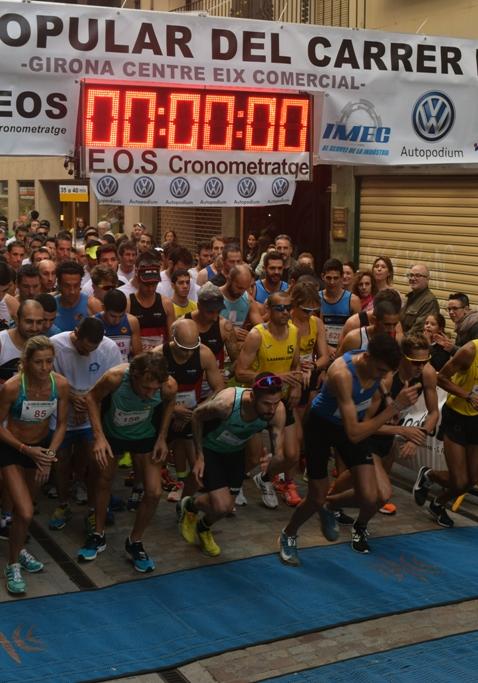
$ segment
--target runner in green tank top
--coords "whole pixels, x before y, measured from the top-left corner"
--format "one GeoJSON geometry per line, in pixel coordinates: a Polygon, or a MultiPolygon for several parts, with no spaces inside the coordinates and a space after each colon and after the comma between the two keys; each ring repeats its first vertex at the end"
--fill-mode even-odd
{"type": "Polygon", "coordinates": [[[211,526],[233,510],[235,496],[241,487],[245,474],[245,446],[250,438],[265,429],[269,430],[275,456],[283,459],[283,435],[286,417],[284,406],[281,402],[282,380],[277,376],[270,373],[262,373],[256,380],[251,389],[228,387],[198,406],[192,414],[192,429],[197,455],[193,471],[199,485],[207,492],[195,498],[188,496],[183,498],[179,507],[179,522],[182,536],[188,543],[195,543],[197,539],[204,554],[216,557],[221,552],[211,533],[211,526]],[[198,512],[204,513],[198,521],[198,512]]]}
{"type": "Polygon", "coordinates": [[[142,537],[156,510],[161,492],[161,466],[168,454],[166,438],[176,398],[176,382],[168,373],[166,360],[154,352],[146,352],[135,357],[130,364],[121,364],[106,372],[87,395],[86,402],[94,436],[93,453],[98,469],[95,496],[95,532],[89,535],[84,546],[77,552],[80,561],[94,560],[106,547],[104,530],[112,480],[117,467],[117,458],[126,450],[142,456],[138,459],[142,468],[145,494],[137,511],[133,529],[125,544],[126,551],[132,560],[135,569],[140,572],[154,571],[155,564],[143,549],[142,537]]]}

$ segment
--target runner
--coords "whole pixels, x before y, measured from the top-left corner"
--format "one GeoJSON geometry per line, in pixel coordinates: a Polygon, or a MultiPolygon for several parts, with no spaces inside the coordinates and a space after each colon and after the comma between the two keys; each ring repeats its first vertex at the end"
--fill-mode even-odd
{"type": "Polygon", "coordinates": [[[176,382],[169,376],[165,358],[156,353],[146,352],[135,357],[130,365],[122,364],[109,370],[95,385],[85,398],[94,436],[93,453],[98,469],[95,490],[95,529],[87,538],[85,544],[78,552],[78,560],[91,561],[106,549],[105,523],[112,482],[117,467],[117,458],[127,451],[140,454],[145,493],[136,513],[134,527],[125,542],[125,549],[136,571],[143,573],[153,571],[156,565],[144,549],[142,541],[143,536],[156,511],[161,493],[161,466],[168,454],[166,437],[175,403],[176,393],[176,382]]]}
{"type": "Polygon", "coordinates": [[[20,372],[4,384],[0,400],[0,439],[3,443],[0,458],[0,466],[4,485],[13,503],[13,519],[9,536],[9,558],[5,571],[7,591],[15,595],[26,593],[26,584],[21,573],[22,569],[35,574],[43,569],[43,563],[39,561],[24,548],[28,530],[33,514],[33,504],[39,485],[48,479],[51,465],[56,459],[56,451],[64,438],[68,403],[68,384],[64,377],[52,371],[54,354],[54,347],[45,336],[36,336],[26,342],[22,355],[20,372]],[[50,418],[54,413],[57,417],[55,431],[51,433],[49,425],[50,418]]]}
{"type": "Polygon", "coordinates": [[[455,354],[441,369],[438,375],[438,385],[448,392],[448,398],[442,410],[442,429],[444,437],[444,452],[448,471],[438,471],[426,466],[421,467],[413,489],[415,502],[422,507],[426,501],[428,493],[433,483],[437,484],[443,488],[442,492],[429,503],[430,514],[440,526],[451,528],[455,524],[446,511],[447,502],[466,492],[476,484],[478,479],[478,340],[473,340],[461,347],[455,354]]]}
{"type": "Polygon", "coordinates": [[[173,272],[171,276],[171,286],[173,291],[173,295],[171,300],[173,304],[175,317],[176,320],[190,312],[197,309],[196,301],[192,300],[188,296],[191,285],[191,277],[189,271],[185,269],[178,269],[173,272]]]}
{"type": "Polygon", "coordinates": [[[343,288],[343,267],[341,262],[336,259],[330,259],[325,262],[321,276],[326,289],[320,291],[321,305],[321,318],[325,324],[327,341],[331,357],[334,358],[345,322],[352,314],[357,313],[361,310],[360,298],[343,288]]]}
{"type": "Polygon", "coordinates": [[[0,331],[0,385],[8,379],[12,377],[17,372],[19,360],[26,343],[28,339],[42,333],[44,322],[44,312],[42,306],[37,302],[33,300],[26,300],[19,305],[17,312],[17,326],[11,329],[7,329],[0,331]]]}
{"type": "Polygon", "coordinates": [[[120,351],[123,362],[128,362],[131,358],[141,353],[142,348],[139,323],[136,317],[126,312],[127,306],[127,299],[123,292],[116,290],[111,290],[106,293],[103,301],[104,307],[104,311],[95,316],[104,324],[105,336],[113,340],[117,345],[120,351]]]}
{"type": "Polygon", "coordinates": [[[88,295],[81,293],[81,281],[83,276],[84,270],[82,266],[72,261],[67,260],[57,265],[56,274],[58,289],[59,293],[55,297],[57,304],[57,316],[55,322],[56,326],[62,331],[72,331],[78,326],[82,319],[88,317],[89,313],[88,308],[88,295]]]}
{"type": "MultiPolygon", "coordinates": [[[[248,335],[239,355],[235,371],[236,381],[249,385],[253,384],[256,374],[264,372],[274,373],[280,377],[285,387],[284,396],[287,408],[287,415],[284,433],[284,449],[285,459],[279,462],[284,469],[278,469],[279,461],[272,459],[265,472],[254,477],[255,484],[261,489],[263,502],[266,507],[274,508],[278,505],[272,482],[274,476],[293,469],[298,462],[300,453],[293,411],[299,401],[302,388],[302,373],[300,369],[300,342],[297,328],[290,322],[291,298],[289,292],[277,292],[269,297],[266,306],[270,317],[269,322],[256,325],[248,335]]],[[[297,505],[300,501],[295,482],[287,477],[280,485],[280,491],[288,505],[297,505]]]]}
{"type": "Polygon", "coordinates": [[[372,324],[368,324],[368,317],[365,325],[350,331],[343,339],[337,351],[337,357],[342,356],[345,352],[358,349],[363,350],[367,350],[369,341],[374,335],[386,333],[393,338],[396,338],[396,331],[400,321],[400,308],[395,305],[390,301],[378,299],[374,304],[373,309],[372,324]]]}
{"type": "Polygon", "coordinates": [[[285,408],[281,402],[282,380],[269,372],[256,378],[251,389],[239,388],[226,388],[197,407],[192,416],[192,427],[197,456],[194,471],[198,485],[207,492],[197,498],[185,497],[181,500],[179,525],[182,536],[190,544],[198,542],[203,553],[208,556],[214,557],[222,553],[211,532],[211,526],[231,512],[234,506],[234,499],[242,484],[245,474],[245,446],[250,437],[268,428],[278,458],[283,456],[283,433],[285,422],[285,408]],[[198,519],[199,512],[204,514],[198,519]]]}
{"type": "Polygon", "coordinates": [[[249,333],[247,328],[249,324],[255,325],[260,324],[263,320],[258,303],[254,301],[249,291],[252,280],[252,275],[249,267],[243,264],[233,267],[228,276],[226,284],[219,288],[224,298],[224,306],[221,312],[221,316],[230,321],[234,327],[237,338],[239,342],[243,342],[249,333]]]}
{"type": "Polygon", "coordinates": [[[271,251],[266,253],[264,260],[264,271],[265,275],[264,279],[258,279],[255,283],[255,292],[254,299],[260,304],[264,304],[269,296],[273,293],[279,291],[286,291],[288,288],[287,282],[282,280],[282,274],[284,270],[284,260],[281,254],[276,251],[271,251]]]}
{"type": "MultiPolygon", "coordinates": [[[[390,304],[393,312],[390,314],[399,315],[402,307],[402,301],[399,293],[395,290],[391,288],[387,288],[378,292],[374,299],[374,305],[372,311],[361,311],[351,316],[346,322],[342,330],[339,347],[348,333],[363,327],[367,327],[375,323],[375,316],[374,311],[379,303],[386,302],[390,304]]],[[[399,341],[402,337],[403,333],[400,323],[395,327],[396,331],[396,336],[399,341]]]]}
{"type": "Polygon", "coordinates": [[[333,513],[326,505],[326,497],[329,486],[328,465],[331,447],[336,448],[351,471],[359,509],[359,514],[352,528],[352,548],[361,553],[369,553],[367,523],[377,510],[379,495],[369,437],[401,410],[415,402],[418,395],[417,387],[404,387],[393,402],[373,417],[365,419],[365,414],[372,401],[378,406],[381,397],[380,382],[390,371],[397,369],[401,356],[397,342],[386,335],[376,335],[370,342],[367,352],[347,353],[332,364],[328,372],[327,379],[320,392],[314,400],[304,428],[308,482],[307,496],[295,510],[288,524],[282,531],[279,539],[280,557],[283,562],[293,565],[300,564],[297,549],[297,535],[299,528],[317,511],[320,517],[322,532],[329,542],[337,540],[339,534],[337,522],[333,513]]]}

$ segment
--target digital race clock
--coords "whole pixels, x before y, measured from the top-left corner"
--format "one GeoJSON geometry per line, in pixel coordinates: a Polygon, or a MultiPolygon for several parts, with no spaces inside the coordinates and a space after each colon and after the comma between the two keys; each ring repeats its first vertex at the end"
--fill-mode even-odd
{"type": "Polygon", "coordinates": [[[192,151],[225,152],[238,151],[256,153],[300,153],[310,151],[310,131],[311,105],[309,95],[201,87],[184,88],[159,85],[99,83],[85,81],[82,85],[82,98],[80,134],[80,146],[88,148],[141,148],[192,151]]]}

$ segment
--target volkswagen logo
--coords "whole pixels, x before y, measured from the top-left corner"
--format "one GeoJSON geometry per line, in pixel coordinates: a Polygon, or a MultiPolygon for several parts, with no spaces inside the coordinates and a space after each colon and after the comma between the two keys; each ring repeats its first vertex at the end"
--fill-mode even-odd
{"type": "Polygon", "coordinates": [[[275,197],[279,198],[284,196],[287,192],[289,188],[289,182],[286,178],[282,177],[277,177],[272,183],[272,191],[275,197]]]}
{"type": "Polygon", "coordinates": [[[140,197],[145,198],[150,197],[153,193],[155,189],[155,183],[150,177],[146,176],[141,176],[135,180],[133,188],[136,195],[140,197]]]}
{"type": "Polygon", "coordinates": [[[190,185],[187,179],[183,177],[176,177],[171,181],[170,186],[170,193],[176,198],[183,198],[188,195],[190,189],[190,185]]]}
{"type": "Polygon", "coordinates": [[[244,177],[239,181],[237,186],[238,192],[242,198],[248,198],[253,197],[256,192],[257,187],[256,182],[253,178],[249,177],[244,177]]]}
{"type": "Polygon", "coordinates": [[[97,182],[96,187],[99,194],[104,197],[110,197],[114,195],[117,191],[119,186],[118,182],[113,176],[109,175],[102,176],[97,182]]]}
{"type": "Polygon", "coordinates": [[[436,91],[430,91],[421,96],[414,105],[412,116],[412,121],[415,132],[423,139],[429,142],[434,142],[443,138],[451,129],[454,123],[455,117],[455,108],[450,98],[442,92],[436,91]]]}
{"type": "Polygon", "coordinates": [[[209,177],[205,183],[204,188],[205,193],[208,197],[213,199],[221,196],[224,189],[224,185],[221,179],[217,177],[209,177]]]}

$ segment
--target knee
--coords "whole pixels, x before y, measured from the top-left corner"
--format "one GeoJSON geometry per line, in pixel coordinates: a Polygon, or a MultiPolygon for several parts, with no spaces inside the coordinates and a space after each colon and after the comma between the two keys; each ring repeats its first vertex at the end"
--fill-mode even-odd
{"type": "Polygon", "coordinates": [[[144,496],[143,500],[146,500],[147,503],[151,505],[158,505],[161,495],[161,488],[162,487],[158,486],[153,488],[146,488],[144,492],[144,496]]]}
{"type": "Polygon", "coordinates": [[[29,525],[33,517],[33,505],[25,502],[21,506],[15,507],[14,512],[14,519],[16,518],[25,524],[29,525]]]}
{"type": "Polygon", "coordinates": [[[231,513],[234,507],[234,500],[231,495],[229,498],[222,498],[219,500],[215,500],[212,505],[213,514],[218,516],[223,517],[231,513]]]}
{"type": "Polygon", "coordinates": [[[361,503],[360,507],[364,508],[375,509],[378,503],[380,505],[381,497],[377,490],[371,490],[363,493],[360,503],[361,503]]]}

